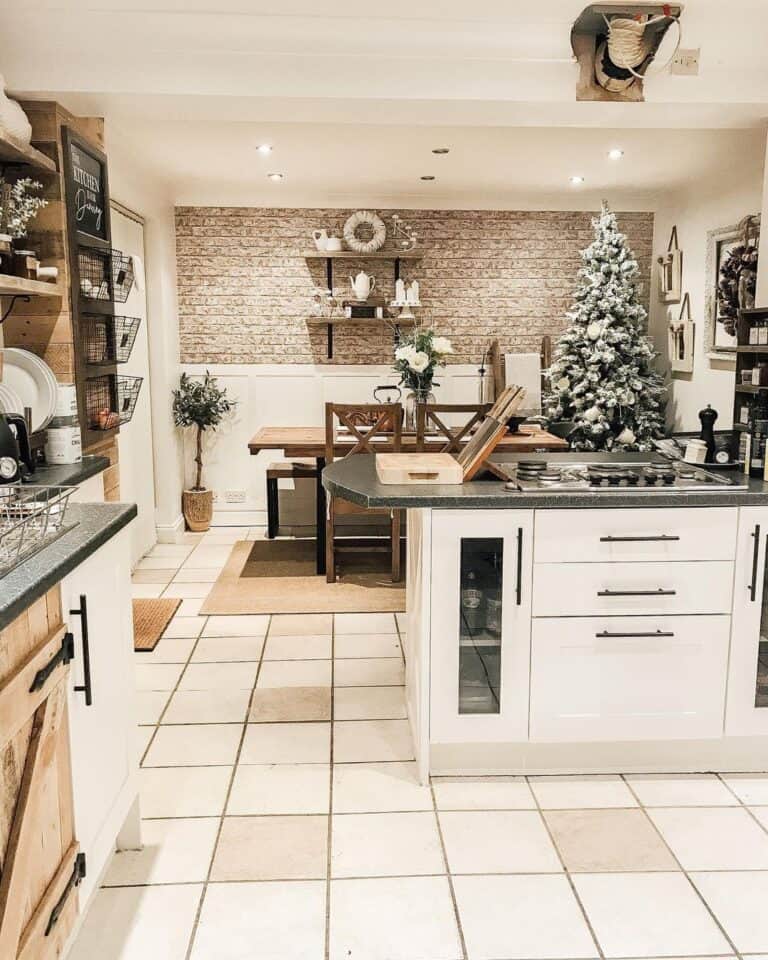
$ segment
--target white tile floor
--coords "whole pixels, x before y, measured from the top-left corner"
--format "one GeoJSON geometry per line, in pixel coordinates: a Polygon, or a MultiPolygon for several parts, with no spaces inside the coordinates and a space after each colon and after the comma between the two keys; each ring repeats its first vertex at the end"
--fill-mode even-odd
{"type": "Polygon", "coordinates": [[[258,535],[253,529],[218,529],[177,546],[160,545],[140,564],[136,596],[183,596],[182,604],[154,654],[136,654],[141,703],[136,747],[140,751],[145,850],[116,855],[75,945],[72,960],[610,960],[751,956],[750,960],[768,960],[768,775],[436,778],[430,786],[418,785],[404,700],[401,636],[406,620],[389,614],[200,616],[201,603],[236,540],[258,535]]]}

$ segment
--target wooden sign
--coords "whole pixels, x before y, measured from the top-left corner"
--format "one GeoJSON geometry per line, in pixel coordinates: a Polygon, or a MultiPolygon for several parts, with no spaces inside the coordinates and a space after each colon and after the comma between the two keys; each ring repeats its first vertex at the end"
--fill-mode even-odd
{"type": "Polygon", "coordinates": [[[674,225],[671,235],[667,252],[657,258],[659,268],[658,273],[658,290],[659,300],[664,303],[675,303],[680,302],[682,289],[682,251],[678,246],[677,229],[674,225]]]}
{"type": "Polygon", "coordinates": [[[65,140],[65,186],[67,203],[78,232],[100,240],[109,240],[108,188],[106,156],[70,131],[65,140]]]}
{"type": "Polygon", "coordinates": [[[671,373],[693,373],[694,323],[691,318],[689,293],[686,293],[683,299],[679,318],[675,321],[670,319],[668,331],[668,343],[670,358],[671,373]]]}

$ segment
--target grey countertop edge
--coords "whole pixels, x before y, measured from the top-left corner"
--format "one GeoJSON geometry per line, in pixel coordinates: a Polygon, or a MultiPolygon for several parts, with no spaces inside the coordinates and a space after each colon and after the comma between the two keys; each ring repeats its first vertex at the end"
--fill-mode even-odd
{"type": "Polygon", "coordinates": [[[0,630],[7,626],[36,600],[42,596],[135,518],[137,514],[137,505],[128,503],[100,503],[96,504],[71,504],[67,509],[66,524],[77,524],[57,540],[23,562],[0,579],[0,630]]]}
{"type": "Polygon", "coordinates": [[[102,472],[110,466],[110,460],[103,456],[84,456],[79,463],[63,465],[39,465],[34,473],[29,478],[30,483],[36,485],[65,486],[75,486],[102,472]]]}
{"type": "Polygon", "coordinates": [[[677,491],[666,493],[645,493],[626,490],[595,492],[528,493],[506,490],[502,480],[479,481],[456,485],[383,485],[377,480],[373,455],[360,455],[331,464],[323,471],[323,485],[329,493],[367,508],[390,507],[405,509],[559,509],[578,508],[755,506],[768,505],[768,484],[750,479],[748,490],[677,491]]]}

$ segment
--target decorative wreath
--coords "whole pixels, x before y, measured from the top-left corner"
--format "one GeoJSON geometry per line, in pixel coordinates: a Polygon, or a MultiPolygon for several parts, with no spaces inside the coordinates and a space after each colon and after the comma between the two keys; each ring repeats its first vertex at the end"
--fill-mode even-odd
{"type": "Polygon", "coordinates": [[[756,291],[757,265],[759,256],[757,227],[753,217],[747,217],[739,224],[742,231],[742,242],[730,251],[720,267],[717,295],[719,304],[718,321],[722,323],[726,332],[733,336],[736,334],[736,325],[738,311],[753,304],[756,291]]]}
{"type": "Polygon", "coordinates": [[[375,252],[383,247],[386,237],[386,227],[382,219],[375,213],[363,210],[352,214],[344,224],[343,232],[344,240],[349,249],[362,254],[375,252]],[[367,225],[372,233],[370,239],[365,240],[358,237],[357,230],[362,225],[367,225]]]}

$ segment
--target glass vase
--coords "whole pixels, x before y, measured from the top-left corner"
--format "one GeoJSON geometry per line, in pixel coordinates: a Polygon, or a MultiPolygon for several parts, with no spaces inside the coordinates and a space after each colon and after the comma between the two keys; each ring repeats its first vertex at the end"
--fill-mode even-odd
{"type": "Polygon", "coordinates": [[[435,403],[436,399],[429,386],[416,388],[407,394],[405,401],[405,419],[404,430],[408,433],[416,433],[417,429],[417,408],[419,404],[430,403],[435,403]]]}

